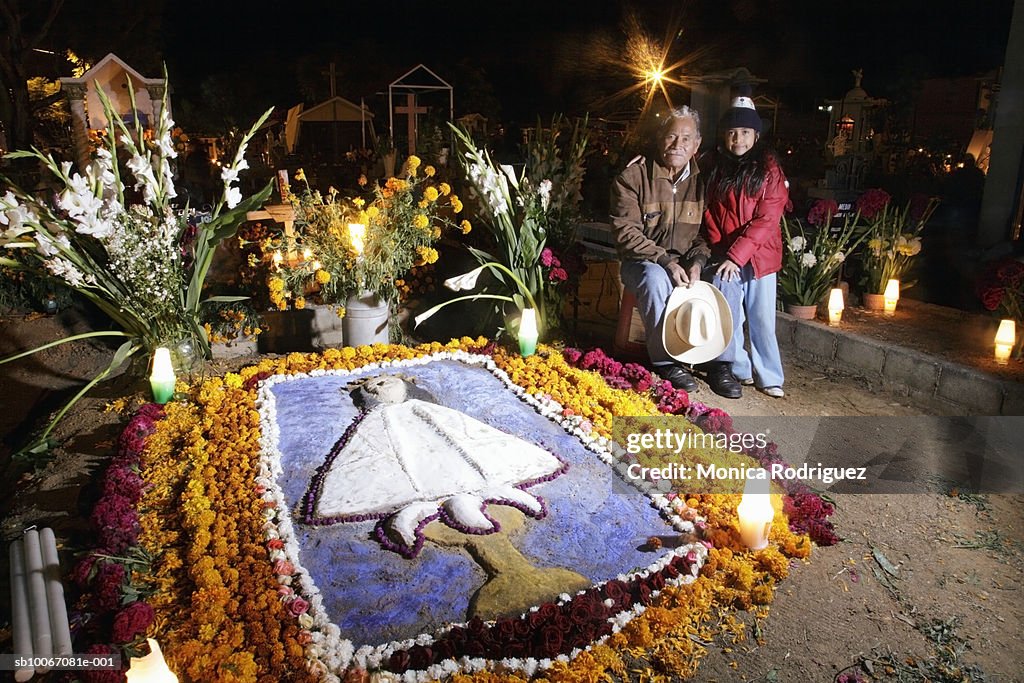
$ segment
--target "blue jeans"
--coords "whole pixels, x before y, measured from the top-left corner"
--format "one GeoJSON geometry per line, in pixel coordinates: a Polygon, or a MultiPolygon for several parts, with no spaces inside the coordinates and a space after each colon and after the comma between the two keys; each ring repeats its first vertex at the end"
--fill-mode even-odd
{"type": "Polygon", "coordinates": [[[662,340],[661,326],[665,313],[667,303],[674,288],[673,284],[666,270],[655,262],[623,260],[620,266],[620,275],[623,285],[637,298],[637,308],[644,325],[648,355],[652,366],[665,366],[678,363],[667,354],[662,340]]]}
{"type": "Polygon", "coordinates": [[[733,339],[718,360],[731,363],[733,374],[741,380],[753,377],[758,388],[782,386],[784,382],[784,373],[776,335],[776,273],[755,279],[752,267],[749,263],[742,267],[739,278],[732,281],[724,281],[716,274],[711,282],[722,291],[729,305],[733,318],[733,339]],[[750,354],[745,348],[744,321],[747,324],[750,340],[750,354]]]}

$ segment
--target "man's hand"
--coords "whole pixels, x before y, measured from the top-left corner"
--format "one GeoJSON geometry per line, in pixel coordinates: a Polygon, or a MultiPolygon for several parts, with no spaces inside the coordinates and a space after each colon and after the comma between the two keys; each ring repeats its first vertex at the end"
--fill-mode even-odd
{"type": "Polygon", "coordinates": [[[688,269],[683,267],[677,262],[673,261],[666,265],[665,268],[673,284],[678,287],[683,286],[688,287],[700,280],[701,267],[697,264],[691,265],[688,269]]]}
{"type": "Polygon", "coordinates": [[[730,281],[737,280],[740,276],[741,267],[731,260],[727,259],[718,267],[716,274],[724,281],[730,281]]]}

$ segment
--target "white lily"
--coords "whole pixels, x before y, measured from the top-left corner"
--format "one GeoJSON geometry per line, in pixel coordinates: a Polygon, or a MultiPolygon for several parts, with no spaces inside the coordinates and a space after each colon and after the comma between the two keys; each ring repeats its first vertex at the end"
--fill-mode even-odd
{"type": "Polygon", "coordinates": [[[454,276],[445,280],[444,283],[445,287],[453,291],[471,290],[475,288],[478,278],[485,268],[485,266],[481,266],[471,271],[458,276],[454,276]]]}

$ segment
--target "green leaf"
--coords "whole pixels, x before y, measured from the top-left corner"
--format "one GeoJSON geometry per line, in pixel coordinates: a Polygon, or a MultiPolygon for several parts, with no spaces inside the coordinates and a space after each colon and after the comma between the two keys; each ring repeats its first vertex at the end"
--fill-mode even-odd
{"type": "Polygon", "coordinates": [[[201,305],[211,303],[230,303],[248,300],[252,297],[246,296],[219,295],[215,296],[212,296],[205,299],[201,302],[201,305]]]}

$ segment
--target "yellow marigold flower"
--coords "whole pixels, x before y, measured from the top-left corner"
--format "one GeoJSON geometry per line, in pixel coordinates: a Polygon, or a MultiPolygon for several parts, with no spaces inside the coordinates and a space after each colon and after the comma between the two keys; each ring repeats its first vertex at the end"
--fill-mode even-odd
{"type": "Polygon", "coordinates": [[[435,239],[439,238],[441,235],[441,231],[440,227],[436,226],[433,229],[432,234],[435,239]]]}
{"type": "Polygon", "coordinates": [[[424,199],[430,202],[434,202],[438,199],[439,195],[437,188],[431,186],[424,189],[424,199]]]}
{"type": "Polygon", "coordinates": [[[444,182],[441,182],[438,187],[439,191],[442,196],[447,196],[451,191],[451,186],[444,182]]]}
{"type": "Polygon", "coordinates": [[[331,273],[323,269],[317,271],[315,275],[315,279],[318,284],[323,285],[329,282],[331,278],[331,273]]]}
{"type": "Polygon", "coordinates": [[[256,267],[260,262],[260,258],[254,253],[250,253],[247,258],[247,263],[249,267],[256,267]]]}
{"type": "Polygon", "coordinates": [[[366,208],[365,214],[367,219],[371,220],[379,215],[379,209],[376,205],[372,205],[366,208]]]}
{"type": "Polygon", "coordinates": [[[453,210],[456,214],[461,212],[463,208],[463,204],[456,195],[452,195],[450,200],[453,210]]]}
{"type": "Polygon", "coordinates": [[[303,296],[299,296],[295,298],[294,303],[295,308],[299,310],[303,309],[305,306],[305,300],[303,296]]]}
{"type": "Polygon", "coordinates": [[[418,207],[422,209],[424,209],[428,207],[430,202],[426,199],[424,199],[419,202],[418,203],[418,207]]]}
{"type": "Polygon", "coordinates": [[[436,174],[436,169],[431,165],[424,166],[423,172],[426,177],[432,177],[436,174]]]}
{"type": "Polygon", "coordinates": [[[365,174],[361,174],[357,182],[360,187],[364,187],[368,184],[368,180],[365,174]]]}
{"type": "Polygon", "coordinates": [[[294,177],[296,181],[305,181],[306,179],[303,168],[299,168],[296,172],[294,177]]]}
{"type": "Polygon", "coordinates": [[[461,231],[464,235],[469,233],[472,228],[471,223],[467,220],[462,220],[460,224],[461,231]]]}
{"type": "Polygon", "coordinates": [[[410,155],[407,160],[406,164],[410,175],[415,176],[418,169],[422,162],[421,162],[420,158],[415,155],[410,155]]]}
{"type": "Polygon", "coordinates": [[[346,314],[346,308],[342,306],[338,306],[336,310],[336,313],[339,318],[344,318],[346,314]]]}
{"type": "Polygon", "coordinates": [[[229,372],[224,376],[225,385],[230,388],[240,389],[243,385],[243,381],[240,375],[233,373],[229,372]]]}
{"type": "Polygon", "coordinates": [[[429,219],[426,215],[422,214],[416,214],[413,219],[413,226],[419,229],[424,230],[429,227],[429,219]]]}
{"type": "Polygon", "coordinates": [[[365,200],[361,198],[355,198],[352,200],[354,205],[358,208],[362,208],[365,204],[365,200]]]}

